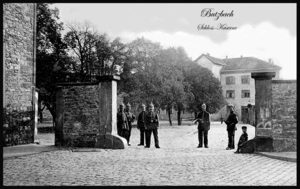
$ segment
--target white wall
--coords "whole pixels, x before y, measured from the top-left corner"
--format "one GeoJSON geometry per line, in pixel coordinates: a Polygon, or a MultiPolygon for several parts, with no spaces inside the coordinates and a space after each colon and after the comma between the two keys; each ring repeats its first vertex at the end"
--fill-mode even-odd
{"type": "Polygon", "coordinates": [[[221,83],[223,91],[223,95],[228,103],[232,103],[234,105],[236,113],[238,114],[238,117],[241,121],[241,106],[247,106],[249,103],[253,105],[255,104],[255,81],[252,77],[251,79],[251,73],[249,72],[245,72],[247,73],[237,73],[225,74],[221,74],[221,83]],[[228,77],[229,76],[234,76],[235,78],[235,84],[227,85],[226,84],[226,77],[228,77]],[[233,98],[226,98],[226,90],[235,90],[235,97],[233,98]],[[250,90],[250,98],[243,98],[241,97],[242,93],[242,90],[250,90]],[[242,80],[241,77],[247,75],[250,77],[250,83],[248,84],[242,84],[242,80]]]}
{"type": "Polygon", "coordinates": [[[213,75],[220,80],[220,71],[222,68],[222,66],[221,65],[217,65],[213,63],[208,59],[204,56],[203,56],[196,62],[200,65],[206,68],[207,68],[212,71],[213,75]]]}

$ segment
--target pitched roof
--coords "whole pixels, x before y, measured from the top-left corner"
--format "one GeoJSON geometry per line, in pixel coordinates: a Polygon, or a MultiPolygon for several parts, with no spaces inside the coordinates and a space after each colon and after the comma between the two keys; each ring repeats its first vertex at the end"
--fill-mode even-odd
{"type": "Polygon", "coordinates": [[[226,64],[222,59],[216,58],[209,55],[203,54],[199,56],[195,61],[196,62],[197,61],[204,56],[205,57],[214,63],[220,65],[225,66],[226,64]]]}
{"type": "Polygon", "coordinates": [[[276,70],[280,70],[281,68],[281,67],[276,65],[259,59],[254,57],[241,57],[239,58],[231,58],[223,59],[224,63],[225,61],[226,66],[223,67],[220,72],[222,73],[227,72],[247,71],[261,71],[276,70]]]}

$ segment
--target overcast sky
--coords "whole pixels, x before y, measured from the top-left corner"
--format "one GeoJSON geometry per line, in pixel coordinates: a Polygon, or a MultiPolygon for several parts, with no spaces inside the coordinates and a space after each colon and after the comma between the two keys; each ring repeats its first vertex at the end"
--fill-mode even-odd
{"type": "Polygon", "coordinates": [[[96,26],[99,33],[106,33],[113,39],[118,36],[125,42],[128,42],[142,36],[156,42],[160,42],[162,46],[167,47],[173,46],[174,47],[180,46],[184,47],[189,56],[194,60],[203,53],[210,53],[210,55],[219,58],[231,58],[243,56],[252,56],[267,61],[272,58],[274,63],[282,67],[281,74],[281,78],[286,79],[296,79],[296,4],[289,3],[289,4],[226,4],[196,4],[192,3],[182,4],[171,3],[149,4],[136,4],[130,3],[126,4],[92,3],[70,3],[64,4],[60,3],[51,5],[58,8],[60,12],[60,20],[65,23],[70,22],[78,22],[82,23],[87,20],[96,26]],[[233,17],[220,17],[215,21],[216,17],[201,17],[201,11],[206,8],[213,8],[212,13],[218,12],[229,13],[233,12],[233,17]],[[217,28],[219,24],[226,24],[230,27],[237,27],[237,30],[198,30],[197,27],[203,24],[217,28]]]}

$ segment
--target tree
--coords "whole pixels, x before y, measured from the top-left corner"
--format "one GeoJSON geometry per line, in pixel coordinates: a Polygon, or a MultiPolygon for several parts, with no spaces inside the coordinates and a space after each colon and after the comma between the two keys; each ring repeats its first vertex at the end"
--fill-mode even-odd
{"type": "Polygon", "coordinates": [[[125,101],[137,104],[144,103],[148,103],[153,102],[157,108],[159,105],[159,99],[160,95],[159,90],[160,85],[156,75],[157,67],[153,66],[156,64],[154,56],[157,56],[162,48],[159,43],[154,43],[149,40],[142,38],[138,38],[127,45],[126,58],[124,58],[124,63],[121,68],[121,75],[120,73],[121,80],[118,87],[118,94],[124,93],[128,94],[126,97],[125,101]]]}
{"type": "Polygon", "coordinates": [[[104,35],[99,36],[97,41],[96,44],[96,50],[98,66],[98,71],[99,69],[98,75],[113,75],[117,74],[117,69],[121,67],[123,67],[123,65],[126,59],[127,53],[127,49],[126,45],[121,42],[119,37],[115,38],[111,43],[109,40],[106,34],[102,34],[104,35]]]}
{"type": "Polygon", "coordinates": [[[187,55],[182,47],[177,48],[169,48],[163,51],[158,57],[160,64],[160,76],[162,79],[162,84],[161,91],[162,97],[161,102],[167,109],[170,125],[172,125],[171,116],[171,111],[173,107],[177,110],[177,117],[178,125],[182,125],[182,120],[181,115],[185,108],[185,107],[189,100],[191,95],[189,90],[191,85],[186,81],[184,73],[184,66],[188,64],[191,60],[187,56],[187,55]]]}
{"type": "Polygon", "coordinates": [[[178,125],[181,125],[181,114],[190,95],[189,90],[190,86],[185,80],[183,71],[184,71],[183,65],[187,64],[190,60],[182,48],[173,48],[163,49],[159,43],[154,43],[143,38],[139,38],[128,44],[127,58],[122,68],[121,79],[119,90],[119,94],[123,94],[124,100],[136,103],[146,102],[147,103],[153,102],[158,109],[167,109],[170,125],[172,125],[171,115],[171,111],[174,106],[177,109],[178,115],[178,125]]]}
{"type": "Polygon", "coordinates": [[[55,119],[55,83],[58,82],[64,81],[67,71],[68,73],[69,68],[67,63],[71,61],[67,56],[65,50],[67,46],[62,40],[61,35],[61,31],[63,28],[63,23],[58,22],[59,17],[59,13],[58,9],[50,9],[48,3],[37,3],[37,44],[36,67],[36,85],[39,89],[39,110],[42,111],[41,105],[43,101],[43,103],[47,108],[50,112],[53,118],[53,122],[55,119]]]}
{"type": "Polygon", "coordinates": [[[68,23],[67,26],[70,31],[64,36],[64,39],[69,48],[75,55],[79,61],[79,62],[73,64],[73,68],[75,72],[80,73],[79,78],[80,81],[82,82],[86,81],[90,81],[92,76],[92,75],[96,74],[93,72],[95,71],[93,62],[94,63],[96,60],[96,47],[97,39],[98,35],[96,30],[92,25],[92,24],[86,21],[82,24],[78,23],[68,23]]]}
{"type": "Polygon", "coordinates": [[[223,96],[222,87],[220,81],[216,78],[214,77],[212,72],[206,68],[203,67],[194,62],[193,63],[187,66],[186,69],[186,77],[191,86],[192,100],[189,102],[187,107],[189,111],[194,112],[196,117],[197,110],[198,111],[201,107],[201,103],[206,103],[207,107],[207,109],[210,113],[214,113],[218,111],[225,103],[225,100],[223,96]]]}
{"type": "Polygon", "coordinates": [[[82,23],[72,23],[67,25],[70,31],[65,35],[64,39],[66,42],[72,55],[77,61],[73,66],[74,72],[79,73],[79,81],[83,82],[83,81],[87,82],[95,80],[95,76],[109,75],[113,75],[117,74],[117,68],[122,66],[125,60],[126,56],[126,45],[122,43],[119,37],[111,41],[106,34],[100,35],[91,23],[87,22],[82,23]]]}

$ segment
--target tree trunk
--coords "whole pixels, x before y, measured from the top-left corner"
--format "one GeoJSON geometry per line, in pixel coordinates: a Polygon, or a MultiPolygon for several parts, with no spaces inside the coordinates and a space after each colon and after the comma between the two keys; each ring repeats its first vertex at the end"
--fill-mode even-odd
{"type": "Polygon", "coordinates": [[[194,114],[196,120],[197,117],[197,111],[195,109],[194,114]]]}
{"type": "Polygon", "coordinates": [[[182,124],[181,111],[179,108],[177,112],[178,125],[181,125],[182,124]]]}
{"type": "Polygon", "coordinates": [[[168,115],[170,126],[172,126],[171,112],[170,109],[167,109],[168,115]]]}

